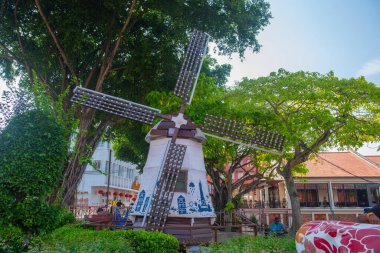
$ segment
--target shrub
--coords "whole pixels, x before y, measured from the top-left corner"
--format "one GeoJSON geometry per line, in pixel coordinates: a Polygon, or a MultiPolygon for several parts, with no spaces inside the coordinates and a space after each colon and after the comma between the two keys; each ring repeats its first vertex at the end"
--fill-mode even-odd
{"type": "Polygon", "coordinates": [[[255,215],[253,214],[250,220],[251,220],[252,223],[257,224],[258,224],[258,221],[255,215]]]}
{"type": "Polygon", "coordinates": [[[76,221],[75,217],[73,213],[65,209],[59,209],[59,212],[57,218],[57,228],[65,225],[75,223],[76,221]]]}
{"type": "Polygon", "coordinates": [[[8,252],[6,253],[13,252],[19,252],[21,249],[22,244],[24,235],[21,229],[10,225],[11,226],[4,226],[0,227],[0,252],[8,252]]]}
{"type": "Polygon", "coordinates": [[[234,209],[235,209],[235,204],[231,202],[228,202],[225,207],[224,210],[226,212],[228,212],[234,209]]]}
{"type": "Polygon", "coordinates": [[[6,127],[0,134],[0,200],[2,204],[0,206],[0,225],[5,225],[11,224],[20,228],[28,235],[33,234],[50,231],[57,227],[57,217],[60,210],[47,203],[46,198],[58,182],[63,170],[63,164],[67,151],[67,136],[65,128],[55,121],[53,117],[46,113],[38,110],[31,110],[21,114],[14,116],[6,127]]]}
{"type": "Polygon", "coordinates": [[[294,238],[288,237],[282,237],[284,238],[267,236],[269,237],[255,236],[257,237],[249,236],[245,236],[243,237],[236,237],[224,243],[220,244],[213,244],[210,248],[201,250],[202,253],[215,253],[234,252],[257,253],[257,252],[264,253],[292,253],[296,252],[295,243],[294,238]]]}
{"type": "Polygon", "coordinates": [[[161,252],[171,253],[171,252],[175,253],[178,252],[179,246],[178,240],[174,237],[170,235],[159,232],[151,232],[139,230],[140,231],[131,230],[127,230],[129,231],[125,231],[124,237],[131,243],[131,245],[137,253],[154,252],[160,253],[161,252]]]}
{"type": "Polygon", "coordinates": [[[138,231],[130,230],[127,231],[123,230],[118,231],[102,230],[98,231],[90,229],[84,229],[75,224],[71,225],[67,225],[56,230],[50,234],[41,238],[41,242],[32,249],[31,252],[103,252],[129,252],[144,253],[148,252],[155,253],[170,253],[178,252],[179,244],[176,238],[159,232],[138,231]]]}
{"type": "Polygon", "coordinates": [[[54,186],[55,187],[62,173],[64,160],[67,152],[67,136],[65,128],[56,122],[53,117],[39,110],[32,110],[16,116],[12,119],[0,135],[0,168],[0,183],[5,191],[16,198],[19,203],[28,196],[35,196],[39,197],[48,195],[54,186]]]}

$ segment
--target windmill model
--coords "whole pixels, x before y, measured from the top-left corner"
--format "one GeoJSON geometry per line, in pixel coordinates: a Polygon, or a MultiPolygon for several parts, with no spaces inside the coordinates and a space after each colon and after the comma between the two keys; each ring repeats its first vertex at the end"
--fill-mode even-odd
{"type": "Polygon", "coordinates": [[[182,104],[178,113],[170,115],[162,115],[158,109],[150,107],[80,87],[75,88],[72,101],[81,103],[82,105],[148,124],[152,125],[155,118],[162,118],[160,122],[151,129],[146,138],[150,145],[147,161],[144,167],[141,184],[137,200],[131,213],[135,226],[148,226],[163,227],[164,232],[172,234],[179,238],[195,238],[209,240],[212,234],[210,228],[195,234],[193,229],[174,230],[169,227],[175,224],[183,226],[211,225],[215,215],[208,189],[202,148],[202,144],[206,141],[204,135],[210,136],[253,148],[277,154],[281,153],[284,140],[282,135],[235,121],[211,115],[206,115],[203,125],[196,125],[187,118],[184,114],[186,104],[190,105],[197,82],[203,59],[206,53],[208,40],[208,34],[198,31],[193,31],[180,73],[175,87],[174,94],[182,99],[182,104]],[[199,129],[217,134],[203,133],[199,129]]]}

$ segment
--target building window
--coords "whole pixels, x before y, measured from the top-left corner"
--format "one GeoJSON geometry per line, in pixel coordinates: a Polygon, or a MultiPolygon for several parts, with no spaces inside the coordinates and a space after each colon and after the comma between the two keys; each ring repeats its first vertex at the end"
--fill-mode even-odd
{"type": "Polygon", "coordinates": [[[133,170],[131,169],[127,169],[127,177],[128,179],[133,180],[133,170]]]}
{"type": "Polygon", "coordinates": [[[302,207],[325,207],[329,206],[328,193],[327,188],[328,190],[328,188],[327,184],[295,184],[299,197],[300,205],[302,207]]]}
{"type": "Polygon", "coordinates": [[[368,197],[367,188],[365,184],[333,184],[333,189],[336,190],[337,198],[338,201],[334,203],[338,207],[364,207],[368,206],[368,197]]]}
{"type": "Polygon", "coordinates": [[[186,170],[181,170],[178,175],[177,181],[174,192],[187,192],[187,175],[188,171],[186,170]]]}

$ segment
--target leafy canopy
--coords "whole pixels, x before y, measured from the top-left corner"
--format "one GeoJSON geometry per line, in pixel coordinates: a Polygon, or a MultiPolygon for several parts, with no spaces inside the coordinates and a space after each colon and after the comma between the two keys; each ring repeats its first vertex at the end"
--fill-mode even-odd
{"type": "Polygon", "coordinates": [[[246,79],[239,84],[229,97],[229,103],[233,103],[238,108],[243,108],[251,113],[254,119],[258,115],[265,115],[264,124],[286,136],[285,149],[286,157],[291,158],[298,149],[312,148],[314,152],[324,148],[338,147],[342,149],[361,147],[366,141],[376,141],[380,139],[379,128],[380,130],[380,88],[362,78],[340,79],[331,72],[326,75],[312,72],[298,72],[292,73],[282,69],[277,72],[273,72],[269,76],[251,80],[246,79]],[[322,143],[317,142],[325,134],[329,134],[328,140],[322,143]]]}
{"type": "Polygon", "coordinates": [[[228,101],[236,107],[251,113],[253,120],[260,122],[256,115],[262,115],[261,121],[267,128],[278,131],[286,137],[285,141],[283,166],[278,172],[284,177],[292,208],[292,228],[294,232],[302,225],[299,200],[294,181],[294,175],[307,172],[303,163],[325,148],[337,147],[343,149],[357,148],[362,146],[365,141],[380,141],[380,135],[380,88],[362,78],[339,79],[331,72],[325,75],[317,73],[300,71],[293,73],[281,69],[267,76],[251,80],[246,79],[239,83],[235,89],[229,94],[228,101]]]}
{"type": "Polygon", "coordinates": [[[64,164],[63,163],[67,153],[67,135],[65,129],[46,113],[38,110],[31,110],[15,116],[0,134],[0,186],[1,184],[0,195],[1,203],[0,210],[1,215],[0,223],[5,224],[12,224],[20,227],[25,231],[39,232],[41,230],[52,228],[56,225],[55,217],[57,216],[59,211],[48,204],[45,200],[62,175],[64,164]]]}
{"type": "MultiPolygon", "coordinates": [[[[42,83],[45,91],[54,102],[63,94],[67,95],[63,98],[62,111],[65,115],[72,106],[70,99],[74,86],[80,85],[92,89],[148,105],[146,95],[152,91],[168,91],[173,89],[181,65],[183,52],[191,31],[197,29],[209,33],[216,44],[221,54],[230,54],[236,52],[242,57],[245,50],[259,51],[260,46],[257,40],[258,33],[268,24],[271,17],[268,3],[263,0],[249,1],[240,0],[234,1],[225,0],[217,1],[196,0],[192,1],[163,1],[149,0],[145,1],[127,0],[102,1],[92,0],[62,0],[50,1],[30,0],[21,1],[3,0],[0,10],[0,67],[3,77],[10,79],[21,75],[21,85],[30,86],[36,79],[42,83]]],[[[87,158],[91,156],[105,129],[113,129],[123,125],[130,127],[120,128],[125,132],[136,132],[136,125],[132,123],[123,124],[125,120],[92,110],[77,108],[75,116],[79,119],[77,139],[75,143],[75,156],[68,160],[65,174],[70,176],[61,181],[64,194],[63,203],[68,205],[85,170],[87,158]]],[[[223,68],[214,73],[218,75],[218,82],[224,82],[223,73],[229,69],[223,68]]]]}

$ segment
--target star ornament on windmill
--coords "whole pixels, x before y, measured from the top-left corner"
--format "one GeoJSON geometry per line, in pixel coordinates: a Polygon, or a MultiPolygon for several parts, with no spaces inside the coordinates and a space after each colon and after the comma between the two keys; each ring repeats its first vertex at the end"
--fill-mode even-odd
{"type": "MultiPolygon", "coordinates": [[[[193,31],[189,45],[186,51],[183,64],[175,87],[174,94],[182,99],[182,104],[179,112],[171,115],[162,115],[160,110],[140,104],[87,89],[80,87],[75,88],[72,101],[86,106],[140,122],[152,125],[155,118],[163,119],[151,129],[146,138],[150,145],[149,153],[143,172],[142,180],[137,199],[131,215],[134,219],[134,226],[150,226],[163,227],[165,232],[171,233],[166,225],[172,224],[189,225],[200,224],[211,225],[215,215],[208,190],[202,145],[206,140],[205,135],[257,149],[277,154],[282,152],[284,137],[277,133],[243,124],[239,122],[207,114],[202,125],[196,125],[184,114],[185,106],[191,103],[202,63],[207,50],[208,34],[198,31],[193,31]]],[[[213,235],[211,231],[205,237],[213,235]]]]}

